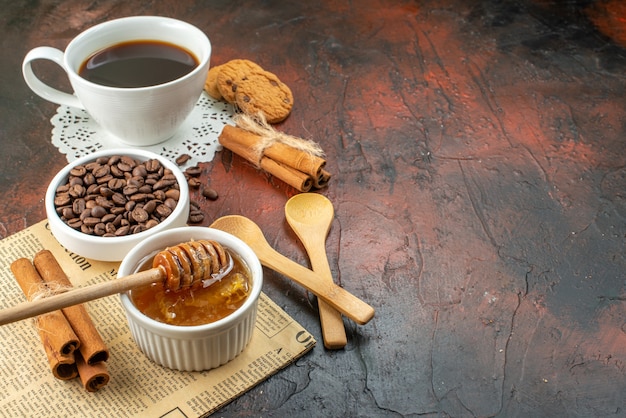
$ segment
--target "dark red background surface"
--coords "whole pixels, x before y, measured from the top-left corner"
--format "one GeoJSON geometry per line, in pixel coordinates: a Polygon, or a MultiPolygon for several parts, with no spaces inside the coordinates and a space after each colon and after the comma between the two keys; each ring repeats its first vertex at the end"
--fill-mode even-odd
{"type": "MultiPolygon", "coordinates": [[[[7,236],[45,218],[42,201],[47,183],[66,160],[51,143],[51,122],[56,106],[32,94],[21,78],[20,63],[28,50],[41,44],[64,48],[72,37],[96,23],[126,15],[155,14],[183,19],[205,30],[214,45],[213,64],[246,57],[274,72],[292,88],[296,102],[292,114],[278,129],[315,140],[325,149],[333,179],[323,192],[333,203],[337,214],[326,245],[337,282],[377,308],[376,319],[362,327],[348,321],[349,345],[342,351],[323,349],[315,301],[306,291],[268,270],[264,291],[320,340],[313,352],[222,409],[219,416],[623,416],[626,412],[626,253],[626,64],[625,7],[617,1],[486,0],[313,2],[283,1],[10,1],[0,1],[2,57],[0,61],[0,237],[7,236]]],[[[203,177],[221,194],[216,202],[201,200],[208,224],[221,215],[243,214],[258,222],[273,246],[304,265],[308,262],[302,246],[283,218],[284,204],[296,191],[257,171],[229,152],[220,152],[212,163],[203,164],[203,177]]],[[[42,66],[41,74],[59,85],[65,77],[55,66],[42,66]]]]}

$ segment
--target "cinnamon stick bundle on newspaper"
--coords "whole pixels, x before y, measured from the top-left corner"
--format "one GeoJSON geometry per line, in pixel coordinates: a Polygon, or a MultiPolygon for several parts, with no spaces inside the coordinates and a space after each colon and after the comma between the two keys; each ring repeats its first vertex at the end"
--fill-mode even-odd
{"type": "Polygon", "coordinates": [[[285,134],[276,130],[267,123],[262,115],[258,115],[254,118],[248,115],[240,114],[235,117],[236,126],[226,125],[219,137],[220,144],[253,164],[258,168],[269,173],[302,192],[306,192],[313,188],[324,188],[328,183],[332,174],[325,170],[326,160],[322,157],[323,153],[319,145],[313,142],[285,134]]]}
{"type": "MultiPolygon", "coordinates": [[[[84,388],[90,392],[94,392],[105,386],[110,379],[105,362],[109,356],[108,350],[84,306],[76,305],[36,317],[37,325],[54,377],[64,380],[70,380],[78,375],[84,388]]],[[[32,262],[25,258],[17,259],[10,266],[16,280],[29,300],[49,294],[70,289],[72,285],[53,254],[47,250],[42,250],[36,254],[32,262]]]]}
{"type": "MultiPolygon", "coordinates": [[[[52,372],[55,377],[62,380],[70,380],[77,376],[74,353],[81,343],[61,311],[55,311],[36,317],[36,325],[52,372]]],[[[20,287],[28,300],[33,300],[45,284],[29,259],[19,258],[12,263],[10,267],[20,287]]]]}

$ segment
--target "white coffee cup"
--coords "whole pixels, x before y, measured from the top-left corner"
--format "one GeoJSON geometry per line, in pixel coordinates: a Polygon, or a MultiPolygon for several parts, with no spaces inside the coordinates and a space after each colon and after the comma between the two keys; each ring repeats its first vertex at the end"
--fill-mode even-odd
{"type": "Polygon", "coordinates": [[[22,66],[23,76],[29,87],[42,98],[55,103],[85,110],[101,128],[127,145],[138,146],[154,145],[170,138],[189,115],[200,97],[209,67],[212,46],[206,35],[193,25],[171,18],[152,16],[134,16],[109,21],[95,26],[81,33],[70,42],[64,52],[52,47],[38,47],[27,53],[22,66]],[[90,82],[78,74],[82,64],[95,52],[120,43],[143,40],[164,42],[176,45],[192,53],[200,64],[191,72],[173,81],[153,86],[132,88],[111,87],[90,82]],[[68,75],[74,94],[64,93],[44,83],[34,74],[31,63],[39,59],[51,60],[63,68],[68,75]]]}

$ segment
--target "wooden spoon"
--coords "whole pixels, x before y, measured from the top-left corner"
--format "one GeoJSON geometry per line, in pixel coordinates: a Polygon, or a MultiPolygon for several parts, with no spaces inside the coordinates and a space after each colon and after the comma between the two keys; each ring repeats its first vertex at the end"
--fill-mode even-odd
{"type": "MultiPolygon", "coordinates": [[[[286,204],[285,211],[286,220],[304,245],[309,257],[313,271],[319,274],[324,281],[329,284],[334,284],[331,270],[327,258],[325,242],[334,217],[334,209],[332,204],[325,196],[315,193],[301,193],[290,198],[286,204]]],[[[323,338],[325,347],[329,349],[342,349],[347,343],[347,337],[341,313],[336,310],[322,299],[318,299],[318,304],[323,338]]]]}
{"type": "Polygon", "coordinates": [[[375,311],[372,307],[336,284],[327,282],[319,275],[282,255],[272,248],[266,240],[261,229],[251,219],[238,215],[230,215],[218,219],[210,226],[229,233],[237,237],[249,245],[263,265],[288,277],[308,290],[357,323],[362,325],[367,323],[373,318],[375,311]]]}

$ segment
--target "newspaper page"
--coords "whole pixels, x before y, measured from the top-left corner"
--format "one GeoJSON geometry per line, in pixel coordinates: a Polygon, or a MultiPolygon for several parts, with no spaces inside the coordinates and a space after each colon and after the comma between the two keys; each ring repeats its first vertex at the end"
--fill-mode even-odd
{"type": "MultiPolygon", "coordinates": [[[[148,416],[173,418],[207,416],[268,377],[290,364],[313,348],[316,342],[313,336],[262,293],[259,304],[256,326],[251,342],[237,358],[218,368],[201,372],[181,372],[162,367],[148,359],[135,344],[130,333],[122,306],[116,294],[84,304],[111,353],[106,365],[111,379],[106,386],[94,393],[86,392],[78,378],[67,381],[58,380],[52,375],[38,334],[31,319],[0,326],[0,417],[31,416],[114,416],[119,417],[148,416]]],[[[78,287],[114,279],[120,264],[89,260],[65,250],[50,233],[46,220],[0,241],[0,279],[2,287],[0,298],[0,309],[8,308],[26,300],[10,269],[11,263],[21,257],[31,259],[39,250],[48,249],[53,253],[74,286],[78,287]]]]}

